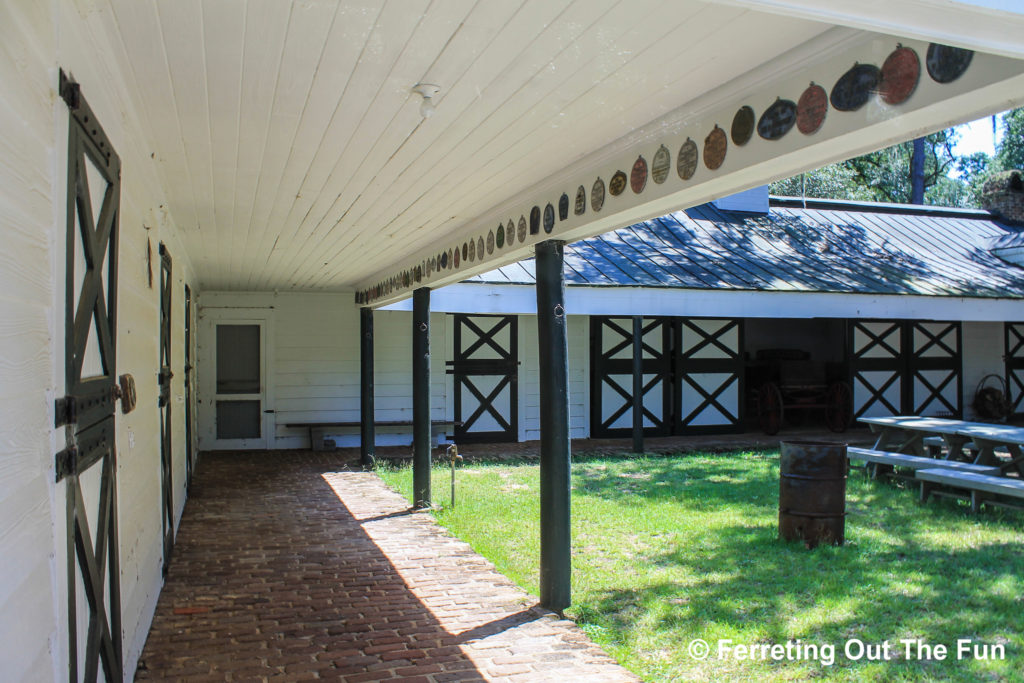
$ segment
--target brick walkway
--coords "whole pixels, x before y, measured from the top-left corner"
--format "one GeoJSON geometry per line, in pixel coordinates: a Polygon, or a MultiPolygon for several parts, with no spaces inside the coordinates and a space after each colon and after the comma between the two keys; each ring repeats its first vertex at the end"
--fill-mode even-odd
{"type": "Polygon", "coordinates": [[[535,607],[536,599],[516,587],[464,543],[445,534],[426,513],[409,513],[404,499],[386,489],[375,476],[346,467],[347,453],[276,452],[204,455],[193,482],[169,572],[137,674],[138,680],[304,680],[327,678],[351,681],[632,681],[639,680],[617,665],[573,624],[535,607]]]}

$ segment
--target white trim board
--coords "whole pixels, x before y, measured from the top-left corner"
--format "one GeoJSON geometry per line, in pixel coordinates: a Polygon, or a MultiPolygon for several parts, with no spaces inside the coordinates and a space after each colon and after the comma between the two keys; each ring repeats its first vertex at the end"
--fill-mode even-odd
{"type": "MultiPolygon", "coordinates": [[[[566,290],[566,307],[569,315],[673,315],[762,318],[881,318],[930,320],[995,321],[1017,320],[1024,317],[1024,301],[1017,299],[998,299],[806,292],[780,292],[622,287],[598,287],[568,286],[566,290]]],[[[478,283],[460,283],[432,291],[431,312],[451,313],[536,314],[536,295],[533,285],[494,285],[478,283]]],[[[411,299],[385,306],[380,310],[411,311],[411,299]]]]}

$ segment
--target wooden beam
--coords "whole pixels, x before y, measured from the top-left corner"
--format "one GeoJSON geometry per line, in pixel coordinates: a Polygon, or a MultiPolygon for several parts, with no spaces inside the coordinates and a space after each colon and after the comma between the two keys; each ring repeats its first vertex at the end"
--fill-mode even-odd
{"type": "Polygon", "coordinates": [[[633,351],[632,374],[633,381],[632,394],[632,448],[635,453],[643,453],[644,448],[643,433],[643,371],[642,366],[643,344],[643,335],[642,328],[644,319],[640,316],[633,316],[632,321],[632,343],[633,351]]]}
{"type": "Polygon", "coordinates": [[[567,319],[564,303],[563,242],[551,240],[536,244],[536,278],[540,403],[540,518],[541,525],[540,580],[540,601],[542,606],[559,614],[571,604],[570,508],[571,504],[570,464],[567,319]]]}
{"type": "Polygon", "coordinates": [[[430,393],[430,288],[422,287],[413,291],[413,341],[412,346],[413,388],[413,450],[414,508],[426,508],[431,506],[431,487],[430,476],[431,464],[430,393]]]}
{"type": "Polygon", "coordinates": [[[368,307],[360,308],[360,422],[361,465],[365,468],[372,467],[375,456],[374,359],[373,309],[368,307]]]}

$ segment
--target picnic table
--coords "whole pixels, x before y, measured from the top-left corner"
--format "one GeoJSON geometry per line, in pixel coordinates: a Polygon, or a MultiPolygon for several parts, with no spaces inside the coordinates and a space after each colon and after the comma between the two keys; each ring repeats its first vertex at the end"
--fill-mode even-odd
{"type": "Polygon", "coordinates": [[[972,459],[965,455],[965,447],[969,442],[977,455],[972,458],[973,464],[999,466],[1005,465],[995,454],[995,450],[1001,448],[1009,452],[1018,472],[1024,475],[1024,464],[1022,448],[1024,444],[1024,428],[933,417],[906,416],[860,418],[861,422],[868,424],[877,437],[873,449],[924,457],[928,455],[926,440],[932,437],[941,437],[946,444],[946,460],[972,459]]]}

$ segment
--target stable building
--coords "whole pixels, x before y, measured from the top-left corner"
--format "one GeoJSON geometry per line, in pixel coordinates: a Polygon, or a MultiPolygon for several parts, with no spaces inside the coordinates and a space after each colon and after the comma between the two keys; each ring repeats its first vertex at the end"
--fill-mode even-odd
{"type": "MultiPolygon", "coordinates": [[[[758,293],[653,287],[662,276],[652,272],[593,310],[574,298],[599,287],[566,285],[565,246],[1024,103],[1024,11],[984,0],[891,0],[883,17],[867,4],[766,0],[450,2],[361,0],[53,0],[0,6],[0,150],[0,669],[9,680],[123,680],[132,678],[150,626],[201,448],[307,446],[310,431],[284,426],[318,420],[357,423],[364,462],[369,462],[381,422],[412,423],[416,504],[428,505],[432,424],[461,416],[466,435],[505,431],[541,441],[541,603],[557,612],[570,604],[569,436],[595,432],[618,410],[602,401],[598,420],[591,419],[593,388],[618,371],[609,357],[598,383],[590,379],[591,317],[644,315],[656,329],[687,329],[724,363],[713,371],[727,377],[745,338],[757,338],[754,313],[693,303],[758,293]],[[533,257],[535,285],[472,280],[533,257]],[[686,301],[671,307],[631,307],[631,298],[686,301]],[[447,284],[475,296],[442,305],[447,284]],[[412,313],[381,309],[413,298],[412,313]],[[515,401],[496,403],[510,384],[518,388],[515,401]],[[511,305],[501,292],[536,301],[511,305]]],[[[805,295],[887,302],[870,316],[897,321],[960,321],[964,350],[973,344],[967,309],[990,303],[963,290],[965,312],[908,313],[900,295],[842,292],[805,295]]],[[[668,415],[655,404],[693,380],[725,410],[744,392],[675,363],[671,382],[659,379],[648,392],[652,430],[668,415]]],[[[727,239],[701,265],[708,283],[744,282],[749,276],[713,266],[732,261],[727,239]]],[[[664,374],[663,356],[687,353],[670,335],[670,346],[651,346],[650,381],[664,374]]],[[[737,238],[760,241],[756,223],[732,218],[737,238]]],[[[1020,317],[1006,312],[975,321],[992,329],[1020,317]]],[[[864,319],[853,303],[826,316],[836,320],[864,319]]],[[[761,267],[757,282],[788,278],[761,267]]],[[[923,302],[942,299],[906,283],[923,302]]],[[[774,308],[767,317],[801,317],[774,308]]],[[[923,278],[909,262],[899,270],[923,278]]]]}
{"type": "MultiPolygon", "coordinates": [[[[779,369],[806,373],[795,381],[848,385],[850,417],[904,414],[976,416],[971,402],[982,380],[1007,392],[1016,412],[1024,410],[1024,268],[1007,252],[1022,236],[1012,216],[983,210],[771,197],[763,187],[565,246],[565,268],[572,438],[629,436],[632,430],[633,356],[632,319],[642,318],[643,433],[650,436],[727,433],[763,427],[758,418],[764,383],[786,386],[779,369]]],[[[434,291],[432,301],[431,417],[455,443],[539,439],[538,355],[530,341],[536,335],[535,264],[530,258],[434,291]]],[[[356,339],[333,344],[355,320],[355,309],[345,316],[343,300],[326,304],[322,295],[207,293],[200,302],[207,337],[218,337],[218,326],[262,310],[259,325],[267,325],[267,412],[260,441],[218,441],[213,413],[200,414],[201,448],[294,448],[312,445],[306,423],[326,425],[320,433],[339,446],[359,445],[359,350],[356,339]]],[[[411,444],[411,346],[402,332],[410,325],[410,305],[396,303],[375,313],[375,421],[392,428],[376,436],[379,445],[411,444]]],[[[791,409],[783,427],[797,419],[825,424],[824,394],[791,409]]],[[[202,363],[203,372],[215,373],[218,364],[212,356],[202,363]]],[[[1015,192],[1002,205],[1011,211],[1015,192]]]]}

